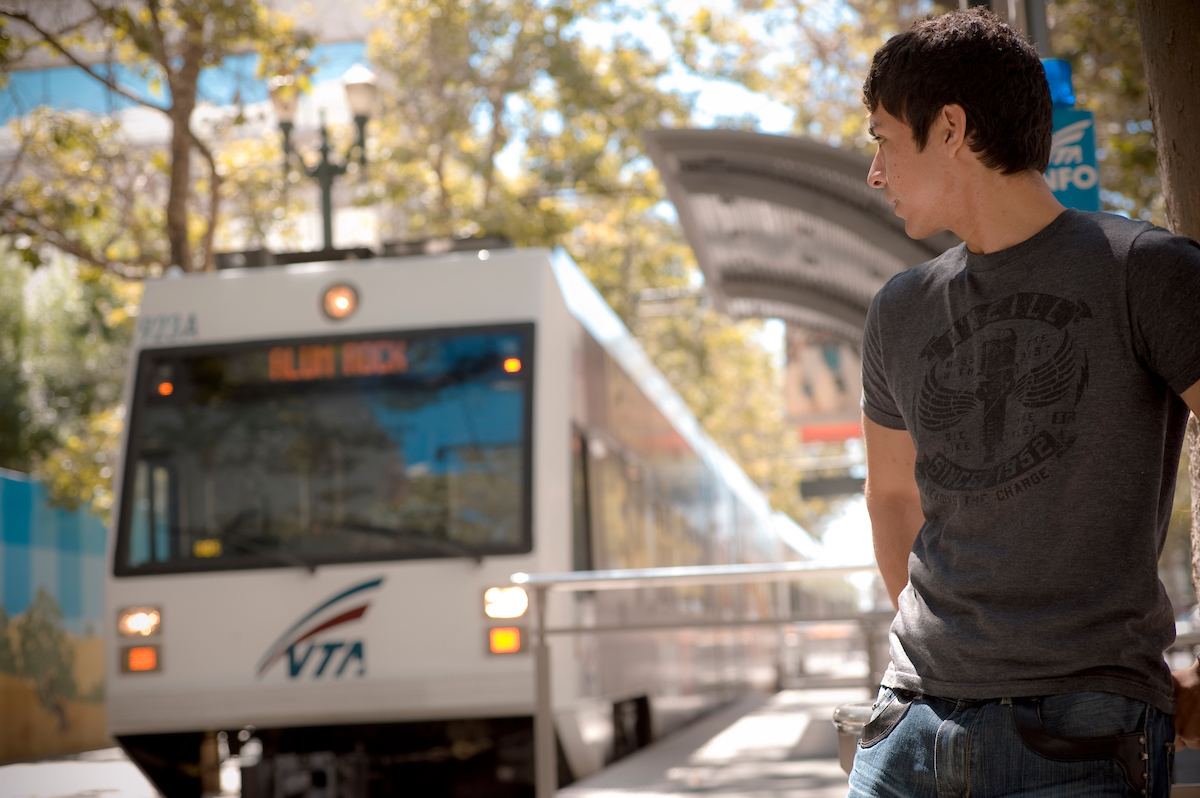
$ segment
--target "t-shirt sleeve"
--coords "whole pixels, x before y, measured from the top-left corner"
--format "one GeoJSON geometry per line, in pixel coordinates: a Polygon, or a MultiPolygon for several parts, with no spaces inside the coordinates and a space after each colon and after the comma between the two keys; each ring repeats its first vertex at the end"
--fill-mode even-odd
{"type": "Polygon", "coordinates": [[[877,294],[869,309],[864,332],[861,357],[863,389],[861,407],[864,414],[872,421],[885,427],[900,430],[907,428],[888,384],[882,342],[884,338],[881,329],[880,306],[881,296],[877,294]]]}
{"type": "Polygon", "coordinates": [[[1152,228],[1136,237],[1129,254],[1127,287],[1134,341],[1138,357],[1178,395],[1200,380],[1200,246],[1194,241],[1159,228],[1152,228]]]}

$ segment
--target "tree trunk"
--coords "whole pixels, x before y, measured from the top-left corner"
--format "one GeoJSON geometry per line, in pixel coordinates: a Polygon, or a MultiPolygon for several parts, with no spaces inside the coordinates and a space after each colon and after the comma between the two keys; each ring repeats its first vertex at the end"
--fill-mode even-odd
{"type": "Polygon", "coordinates": [[[189,47],[185,53],[179,68],[171,77],[169,84],[172,101],[168,114],[172,120],[171,167],[166,225],[170,244],[172,265],[178,265],[185,271],[192,271],[194,267],[188,233],[188,210],[190,191],[191,154],[193,143],[190,131],[190,120],[196,104],[197,88],[202,53],[195,47],[189,47]]]}
{"type": "Polygon", "coordinates": [[[1200,106],[1195,88],[1200,84],[1200,4],[1193,0],[1137,0],[1138,19],[1152,119],[1157,147],[1158,171],[1166,204],[1168,223],[1174,232],[1200,240],[1200,106]]]}
{"type": "MultiPolygon", "coordinates": [[[[1137,0],[1137,16],[1157,150],[1158,172],[1165,200],[1168,225],[1175,232],[1200,241],[1200,102],[1196,102],[1196,86],[1200,85],[1200,3],[1195,0],[1137,0]]],[[[1200,426],[1194,416],[1188,424],[1187,446],[1192,497],[1192,559],[1193,585],[1200,588],[1200,491],[1200,426]]]]}
{"type": "Polygon", "coordinates": [[[170,243],[171,265],[177,265],[186,271],[191,271],[191,251],[188,239],[188,206],[190,183],[190,160],[192,141],[186,125],[192,111],[176,100],[169,114],[172,121],[171,162],[169,189],[166,217],[166,232],[170,243]]]}

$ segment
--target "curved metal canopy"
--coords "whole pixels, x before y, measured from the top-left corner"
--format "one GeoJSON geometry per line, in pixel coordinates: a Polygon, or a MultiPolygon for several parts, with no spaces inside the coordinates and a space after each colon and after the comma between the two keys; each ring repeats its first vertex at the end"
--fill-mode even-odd
{"type": "Polygon", "coordinates": [[[856,342],[860,341],[867,310],[874,295],[892,275],[935,256],[960,242],[952,233],[942,233],[921,241],[910,239],[881,192],[866,185],[869,158],[810,140],[739,131],[683,129],[647,132],[645,136],[650,157],[661,174],[717,308],[736,318],[772,317],[856,342]]]}

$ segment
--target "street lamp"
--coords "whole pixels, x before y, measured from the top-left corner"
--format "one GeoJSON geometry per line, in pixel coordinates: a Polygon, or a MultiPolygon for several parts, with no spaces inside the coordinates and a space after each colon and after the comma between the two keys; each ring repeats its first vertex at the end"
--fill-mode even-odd
{"type": "MultiPolygon", "coordinates": [[[[377,97],[376,76],[364,66],[356,64],[344,74],[342,80],[357,129],[357,139],[339,165],[331,162],[329,141],[323,114],[321,120],[320,162],[310,169],[300,158],[300,166],[305,175],[318,181],[322,197],[324,250],[332,250],[332,188],[335,178],[345,173],[354,150],[358,148],[358,161],[362,167],[366,167],[365,128],[377,97]]],[[[271,79],[269,91],[283,137],[283,147],[286,161],[290,163],[294,152],[291,142],[291,133],[298,104],[298,90],[291,75],[282,75],[271,79]]]]}

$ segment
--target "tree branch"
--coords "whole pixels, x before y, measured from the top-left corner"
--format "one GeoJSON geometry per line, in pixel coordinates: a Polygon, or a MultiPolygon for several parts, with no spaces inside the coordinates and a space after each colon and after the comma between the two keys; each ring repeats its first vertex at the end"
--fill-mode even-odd
{"type": "Polygon", "coordinates": [[[167,73],[168,83],[171,83],[171,74],[170,59],[166,56],[165,45],[166,39],[162,29],[159,14],[159,0],[147,0],[148,7],[155,36],[155,52],[154,57],[167,73]]]}
{"type": "Polygon", "coordinates": [[[102,76],[91,67],[84,63],[60,42],[57,35],[46,30],[33,20],[29,15],[6,8],[0,8],[0,16],[21,22],[36,31],[46,44],[53,48],[71,63],[108,88],[133,102],[145,107],[162,112],[167,110],[123,88],[109,77],[102,76]]]}
{"type": "MultiPolygon", "coordinates": [[[[0,214],[8,224],[10,232],[22,234],[43,239],[58,249],[82,261],[111,272],[127,279],[144,279],[147,275],[147,269],[131,269],[127,265],[101,257],[81,242],[67,235],[61,231],[49,228],[36,219],[24,214],[9,201],[0,201],[0,214]]],[[[158,260],[143,257],[137,260],[142,263],[152,263],[158,260]]]]}
{"type": "Polygon", "coordinates": [[[20,145],[16,154],[9,159],[9,168],[0,185],[8,185],[14,178],[30,146],[30,137],[26,135],[21,130],[20,141],[20,145]]]}
{"type": "Polygon", "coordinates": [[[208,224],[203,243],[204,251],[204,267],[206,271],[215,271],[215,256],[213,244],[218,217],[220,196],[219,191],[222,180],[218,172],[214,157],[211,151],[195,134],[189,126],[188,133],[194,147],[199,151],[206,161],[210,170],[210,206],[208,224]]]}

